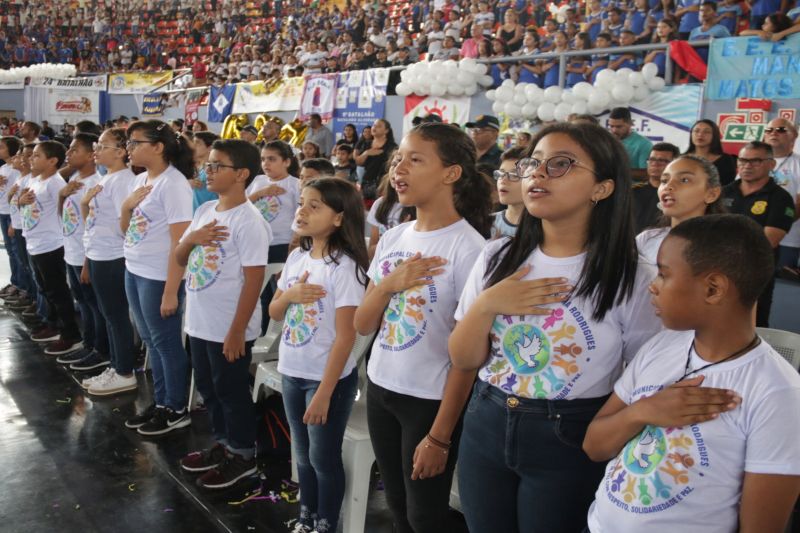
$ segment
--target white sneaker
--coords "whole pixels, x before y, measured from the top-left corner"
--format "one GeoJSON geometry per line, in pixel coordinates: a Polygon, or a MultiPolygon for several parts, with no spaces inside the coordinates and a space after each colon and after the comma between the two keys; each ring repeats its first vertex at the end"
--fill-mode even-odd
{"type": "Polygon", "coordinates": [[[82,388],[87,390],[94,384],[106,379],[110,374],[114,374],[115,370],[111,367],[107,367],[102,373],[95,376],[84,379],[81,383],[82,388]]]}
{"type": "Polygon", "coordinates": [[[101,396],[116,394],[137,389],[136,375],[132,374],[128,377],[124,377],[112,371],[105,379],[92,383],[88,390],[89,394],[101,396]]]}

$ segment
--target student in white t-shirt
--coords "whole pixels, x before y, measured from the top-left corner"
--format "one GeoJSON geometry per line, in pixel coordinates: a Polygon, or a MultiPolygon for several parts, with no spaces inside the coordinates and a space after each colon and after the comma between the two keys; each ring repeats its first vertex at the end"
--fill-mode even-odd
{"type": "Polygon", "coordinates": [[[183,268],[175,261],[174,250],[192,219],[192,190],[188,180],[194,177],[193,152],[185,137],[175,133],[168,124],[157,120],[134,122],[128,129],[127,148],[132,166],[142,167],[147,170],[135,178],[133,192],[123,201],[119,227],[125,231],[124,254],[126,262],[125,286],[129,304],[140,335],[147,348],[152,367],[154,384],[154,405],[126,421],[126,426],[148,436],[160,435],[190,425],[191,421],[186,404],[188,393],[188,358],[183,346],[181,328],[184,293],[183,268]]]}
{"type": "Polygon", "coordinates": [[[399,159],[395,153],[390,160],[388,171],[381,180],[378,189],[379,196],[372,204],[365,220],[371,225],[368,252],[371,261],[380,239],[388,230],[400,224],[416,218],[414,206],[404,206],[400,204],[397,193],[391,183],[391,178],[397,163],[399,159]]]}
{"type": "Polygon", "coordinates": [[[31,332],[31,339],[38,342],[50,342],[44,352],[53,355],[62,355],[82,348],[81,335],[76,321],[72,297],[67,286],[62,232],[57,209],[59,191],[66,185],[58,172],[66,159],[65,146],[55,141],[45,141],[36,145],[31,156],[31,172],[36,178],[30,180],[20,195],[18,202],[21,208],[23,227],[26,237],[27,250],[33,262],[35,276],[47,303],[48,313],[45,326],[31,332]]]}
{"type": "Polygon", "coordinates": [[[11,208],[8,201],[7,193],[21,176],[11,163],[11,159],[22,149],[22,141],[16,137],[5,136],[0,138],[0,159],[5,162],[0,168],[0,229],[5,249],[7,253],[11,273],[10,285],[2,289],[12,291],[3,294],[10,297],[17,295],[23,288],[19,279],[20,273],[19,261],[12,237],[8,234],[11,226],[11,208]]]}
{"type": "Polygon", "coordinates": [[[23,309],[23,313],[33,310],[36,314],[30,317],[29,327],[38,326],[46,317],[46,304],[35,281],[32,264],[26,248],[26,241],[23,233],[22,218],[18,201],[21,191],[25,189],[31,177],[30,160],[34,145],[30,144],[21,148],[11,160],[14,168],[19,172],[21,177],[9,188],[7,195],[10,208],[11,227],[7,233],[11,236],[12,244],[17,254],[18,266],[18,282],[25,298],[22,303],[29,303],[29,307],[23,309]]]}
{"type": "Polygon", "coordinates": [[[719,174],[715,166],[704,158],[691,154],[685,154],[672,161],[664,170],[658,190],[659,204],[663,215],[657,227],[643,231],[636,238],[639,254],[650,264],[655,265],[658,249],[671,228],[683,221],[693,217],[724,212],[721,201],[721,184],[719,174]]]}
{"type": "Polygon", "coordinates": [[[459,488],[467,523],[471,531],[583,531],[586,513],[603,470],[580,449],[586,427],[608,397],[625,361],[630,361],[640,346],[662,328],[650,305],[646,287],[654,275],[654,268],[638,261],[631,212],[631,178],[623,146],[609,133],[597,125],[558,123],[538,132],[517,167],[526,208],[514,237],[492,241],[478,259],[465,286],[455,318],[458,322],[448,344],[454,367],[481,370],[465,416],[459,460],[459,488]]]}
{"type": "Polygon", "coordinates": [[[609,462],[588,516],[591,533],[661,531],[677,528],[687,531],[782,533],[800,492],[800,382],[797,371],[758,335],[753,325],[753,306],[773,275],[773,251],[759,224],[741,215],[711,215],[690,219],[673,228],[658,252],[658,276],[650,285],[653,303],[667,330],[644,345],[614,387],[614,392],[590,425],[583,446],[593,460],[609,462]]]}
{"type": "Polygon", "coordinates": [[[255,413],[249,391],[249,369],[252,358],[252,347],[259,333],[260,318],[259,295],[264,279],[271,233],[268,224],[246,197],[245,189],[259,172],[259,152],[255,146],[243,140],[217,140],[213,144],[205,167],[209,190],[219,195],[219,199],[206,202],[199,207],[175,251],[177,262],[186,269],[186,317],[185,330],[189,338],[195,382],[210,414],[215,445],[211,449],[189,454],[181,460],[182,469],[201,474],[196,483],[207,489],[224,489],[256,473],[255,445],[256,437],[255,413]]]}
{"type": "Polygon", "coordinates": [[[80,203],[81,216],[84,222],[83,242],[85,254],[81,277],[88,276],[89,282],[94,289],[97,305],[106,323],[110,361],[105,361],[93,353],[70,366],[74,369],[98,368],[104,363],[109,364],[100,375],[84,379],[80,384],[92,394],[99,395],[117,394],[137,388],[134,373],[135,356],[132,326],[130,320],[128,299],[125,289],[125,261],[123,249],[125,235],[120,228],[120,215],[123,202],[132,192],[136,176],[126,165],[128,157],[125,146],[127,135],[123,128],[115,128],[104,131],[93,148],[96,163],[105,167],[107,172],[93,187],[85,188],[80,203]]]}
{"type": "Polygon", "coordinates": [[[503,210],[494,213],[494,218],[492,232],[492,238],[513,237],[516,232],[519,222],[525,209],[525,205],[522,198],[522,190],[521,181],[516,171],[516,163],[523,157],[527,147],[518,146],[505,151],[501,156],[501,163],[499,169],[493,172],[493,177],[496,183],[499,203],[507,207],[503,210]]]}
{"type": "MultiPolygon", "coordinates": [[[[272,229],[273,238],[270,245],[269,255],[271,263],[282,263],[286,261],[292,236],[292,222],[300,197],[299,179],[295,177],[300,172],[299,163],[291,146],[279,139],[265,143],[261,150],[261,166],[264,174],[257,176],[247,189],[248,198],[259,210],[272,229]]],[[[268,320],[267,308],[276,289],[276,281],[274,276],[268,283],[261,296],[262,312],[262,334],[266,331],[268,320]]]]}
{"type": "MultiPolygon", "coordinates": [[[[56,362],[68,365],[80,362],[95,351],[93,359],[101,366],[108,366],[109,346],[106,322],[99,309],[95,293],[88,276],[88,270],[84,272],[85,251],[83,241],[85,224],[80,209],[80,200],[88,189],[96,185],[100,177],[97,173],[94,160],[93,146],[98,140],[97,136],[86,133],[76,133],[67,151],[67,165],[75,171],[66,186],[59,191],[58,206],[64,243],[64,255],[66,266],[68,283],[74,300],[77,304],[81,315],[82,334],[84,345],[82,349],[59,357],[56,362]]],[[[133,377],[132,388],[136,387],[136,381],[133,377]]],[[[93,366],[82,370],[90,370],[100,366],[93,366]]]]}
{"type": "Polygon", "coordinates": [[[491,230],[491,182],[477,171],[475,145],[464,132],[451,125],[440,123],[422,123],[405,136],[398,151],[399,158],[391,180],[402,206],[416,206],[417,218],[388,230],[380,240],[368,273],[371,280],[364,299],[355,316],[355,327],[363,336],[378,331],[368,366],[368,421],[371,439],[397,531],[448,531],[448,503],[456,459],[463,409],[476,372],[451,369],[446,342],[455,323],[453,317],[465,281],[491,230]]]}
{"type": "Polygon", "coordinates": [[[285,321],[280,343],[278,371],[283,375],[283,400],[292,435],[294,460],[297,465],[300,487],[300,515],[294,531],[335,532],[345,491],[345,475],[342,460],[342,444],[345,430],[358,385],[356,362],[350,355],[356,336],[353,319],[356,308],[362,301],[367,280],[366,271],[368,264],[366,245],[363,238],[365,227],[362,198],[353,184],[333,177],[310,181],[303,189],[299,207],[295,216],[296,231],[300,238],[300,246],[289,255],[269,310],[272,319],[285,321]]]}

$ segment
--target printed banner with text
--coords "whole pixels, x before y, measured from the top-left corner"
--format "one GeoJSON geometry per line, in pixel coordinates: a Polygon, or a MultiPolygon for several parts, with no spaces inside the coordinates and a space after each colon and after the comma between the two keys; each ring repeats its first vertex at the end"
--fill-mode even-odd
{"type": "Polygon", "coordinates": [[[143,116],[151,117],[162,116],[165,108],[165,93],[157,92],[143,95],[142,112],[143,116]]]}
{"type": "Polygon", "coordinates": [[[359,133],[364,127],[372,125],[376,119],[383,118],[384,114],[389,73],[388,69],[373,69],[340,73],[338,77],[335,107],[333,115],[333,130],[337,139],[341,138],[344,127],[348,124],[353,124],[359,133]]]}
{"type": "Polygon", "coordinates": [[[304,78],[300,77],[285,78],[275,83],[268,83],[257,81],[237,84],[232,113],[236,114],[275,111],[294,111],[299,109],[303,90],[304,78]]]}
{"type": "Polygon", "coordinates": [[[112,94],[127,94],[146,93],[171,80],[173,76],[173,71],[162,71],[164,72],[121,73],[109,75],[108,91],[112,94]]]}
{"type": "Polygon", "coordinates": [[[444,123],[454,123],[462,126],[469,121],[470,104],[471,100],[469,96],[457,97],[443,97],[410,95],[405,98],[405,111],[403,121],[403,133],[410,131],[413,126],[413,119],[417,117],[425,117],[429,115],[439,115],[444,123]]]}
{"type": "Polygon", "coordinates": [[[298,118],[303,121],[307,121],[310,116],[315,113],[320,115],[323,121],[327,122],[333,117],[336,95],[337,74],[315,74],[306,78],[300,108],[298,114],[298,118]]]}

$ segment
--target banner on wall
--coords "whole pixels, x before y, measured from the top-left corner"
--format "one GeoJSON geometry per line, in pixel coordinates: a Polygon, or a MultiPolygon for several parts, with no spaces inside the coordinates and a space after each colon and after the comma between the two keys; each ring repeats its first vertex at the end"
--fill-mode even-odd
{"type": "Polygon", "coordinates": [[[52,124],[59,124],[65,122],[74,124],[82,120],[90,120],[96,123],[100,123],[100,91],[92,89],[60,88],[49,88],[47,92],[47,119],[52,124]]]}
{"type": "Polygon", "coordinates": [[[275,111],[293,111],[299,109],[303,90],[304,78],[300,77],[282,79],[275,83],[266,84],[262,81],[257,81],[237,84],[232,112],[236,114],[275,111]]]}
{"type": "Polygon", "coordinates": [[[366,70],[345,72],[338,74],[335,107],[333,114],[333,130],[337,139],[341,138],[345,125],[353,124],[359,133],[365,126],[371,126],[375,120],[384,117],[386,98],[386,89],[389,77],[389,71],[385,69],[366,70]]]}
{"type": "Polygon", "coordinates": [[[225,85],[221,87],[211,86],[210,90],[210,94],[208,114],[208,118],[209,122],[224,122],[225,118],[230,115],[235,96],[236,89],[236,85],[225,85]]]}
{"type": "Polygon", "coordinates": [[[107,76],[103,75],[98,76],[90,76],[75,78],[62,79],[44,78],[31,80],[30,86],[37,88],[55,88],[69,90],[94,90],[101,91],[106,89],[107,76]]]}
{"type": "Polygon", "coordinates": [[[143,96],[142,109],[142,116],[150,117],[161,116],[163,115],[165,107],[164,97],[164,93],[156,92],[158,93],[150,93],[143,96]]]}
{"type": "Polygon", "coordinates": [[[469,96],[454,97],[421,96],[415,95],[410,95],[405,97],[405,109],[403,121],[403,134],[407,133],[413,126],[413,119],[417,117],[424,117],[430,115],[439,115],[444,123],[458,124],[462,126],[469,121],[470,104],[471,100],[469,96]]]}
{"type": "Polygon", "coordinates": [[[712,40],[709,52],[705,98],[711,100],[725,100],[739,98],[760,98],[781,99],[800,98],[800,35],[796,34],[777,42],[764,41],[757,37],[737,37],[717,39],[712,40]]]}
{"type": "Polygon", "coordinates": [[[206,94],[205,90],[201,89],[202,90],[188,91],[184,115],[186,124],[191,125],[199,119],[199,108],[203,103],[204,95],[206,94]]]}
{"type": "Polygon", "coordinates": [[[173,71],[157,72],[125,73],[110,74],[108,78],[108,91],[112,94],[125,94],[148,93],[153,89],[171,80],[173,76],[173,71]]]}
{"type": "Polygon", "coordinates": [[[307,77],[304,87],[297,119],[307,121],[312,114],[319,114],[324,122],[326,122],[332,119],[336,100],[336,87],[338,74],[317,74],[307,77]]]}

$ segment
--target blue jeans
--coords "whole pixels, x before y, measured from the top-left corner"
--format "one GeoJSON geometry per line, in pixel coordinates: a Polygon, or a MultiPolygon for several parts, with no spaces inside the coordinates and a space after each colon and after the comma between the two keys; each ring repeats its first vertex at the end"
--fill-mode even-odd
{"type": "Polygon", "coordinates": [[[14,287],[19,287],[17,250],[13,243],[12,239],[8,235],[8,230],[11,225],[11,218],[9,214],[0,214],[0,232],[2,230],[4,246],[7,253],[10,265],[11,275],[10,282],[14,287]]]}
{"type": "Polygon", "coordinates": [[[458,462],[460,498],[469,530],[473,532],[536,533],[542,532],[579,533],[586,527],[587,512],[604,473],[605,462],[593,463],[581,449],[587,426],[607,398],[548,401],[512,397],[483,381],[477,381],[465,415],[458,462]]]}
{"type": "Polygon", "coordinates": [[[179,310],[173,315],[163,319],[160,313],[160,308],[165,285],[165,281],[147,279],[136,275],[126,270],[125,277],[125,288],[129,304],[140,335],[147,348],[153,376],[155,402],[156,406],[164,406],[180,412],[186,407],[188,391],[188,358],[183,345],[181,327],[183,310],[184,286],[182,281],[178,293],[179,310]]]}
{"type": "Polygon", "coordinates": [[[780,270],[785,266],[794,267],[798,267],[798,263],[800,263],[800,248],[784,246],[779,246],[778,251],[778,256],[776,266],[776,270],[780,270]]]}
{"type": "Polygon", "coordinates": [[[20,229],[15,229],[14,237],[10,238],[11,246],[15,253],[15,258],[17,266],[17,287],[27,293],[30,298],[35,299],[37,293],[35,285],[33,281],[33,275],[29,263],[25,240],[20,229]]]}
{"type": "Polygon", "coordinates": [[[254,341],[245,342],[245,355],[233,362],[228,362],[223,353],[223,343],[209,341],[189,336],[190,349],[196,386],[204,401],[211,419],[213,435],[216,441],[223,444],[232,452],[248,459],[254,455],[255,447],[257,419],[250,393],[250,378],[249,368],[252,358],[251,352],[254,341]]]}
{"type": "Polygon", "coordinates": [[[319,521],[326,520],[327,529],[317,526],[317,531],[336,531],[337,524],[345,490],[345,476],[342,458],[342,444],[347,423],[356,394],[358,378],[355,368],[350,375],[339,380],[331,396],[327,420],[324,425],[307,425],[303,423],[303,416],[319,386],[319,381],[283,376],[283,400],[292,435],[294,460],[297,466],[300,488],[301,519],[313,527],[312,518],[315,514],[319,521]]]}
{"type": "Polygon", "coordinates": [[[89,350],[96,350],[103,358],[108,357],[109,351],[109,342],[106,322],[98,307],[93,286],[80,283],[80,276],[82,267],[66,264],[68,281],[72,295],[78,306],[82,320],[82,334],[85,348],[89,350]]]}
{"type": "Polygon", "coordinates": [[[125,288],[125,258],[120,258],[115,260],[101,261],[88,260],[89,276],[96,295],[98,309],[102,314],[106,324],[111,365],[118,374],[126,376],[133,373],[135,360],[133,329],[130,321],[128,300],[125,288]]]}
{"type": "MultiPolygon", "coordinates": [[[[35,267],[32,259],[27,250],[27,244],[25,238],[20,231],[18,245],[18,256],[26,261],[31,277],[32,296],[35,301],[37,306],[36,311],[41,320],[47,322],[48,318],[48,310],[47,303],[42,290],[35,275],[35,267]]],[[[55,323],[48,322],[47,325],[53,328],[56,327],[55,323]]]]}

